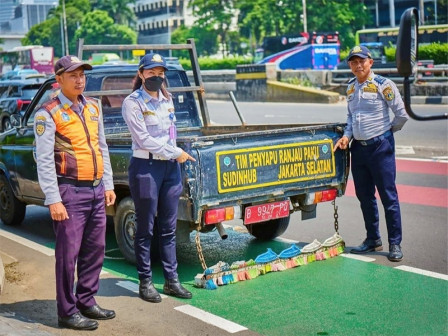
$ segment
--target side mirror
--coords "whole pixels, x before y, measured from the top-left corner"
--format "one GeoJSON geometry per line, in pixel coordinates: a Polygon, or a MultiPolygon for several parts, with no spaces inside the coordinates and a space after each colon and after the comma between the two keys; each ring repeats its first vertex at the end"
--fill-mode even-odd
{"type": "Polygon", "coordinates": [[[411,94],[409,77],[415,73],[416,71],[418,51],[418,12],[416,8],[409,8],[402,14],[400,22],[400,26],[396,49],[396,56],[397,70],[404,78],[403,86],[404,92],[404,102],[406,111],[411,118],[422,121],[431,120],[448,119],[448,113],[437,115],[431,115],[423,116],[415,114],[412,110],[410,100],[411,102],[411,94]]]}
{"type": "Polygon", "coordinates": [[[11,116],[10,114],[10,118],[11,126],[14,127],[20,127],[21,125],[21,115],[19,114],[12,114],[11,116]]]}

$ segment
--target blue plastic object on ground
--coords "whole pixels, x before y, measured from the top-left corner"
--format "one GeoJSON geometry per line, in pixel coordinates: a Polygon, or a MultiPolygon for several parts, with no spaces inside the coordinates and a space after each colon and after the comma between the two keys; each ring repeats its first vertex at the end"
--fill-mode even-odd
{"type": "Polygon", "coordinates": [[[278,255],[274,252],[273,252],[271,248],[268,248],[266,252],[256,257],[255,262],[258,263],[268,263],[278,259],[278,255]]]}
{"type": "Polygon", "coordinates": [[[300,254],[301,252],[300,248],[298,247],[294,244],[292,244],[291,247],[288,248],[284,250],[279,254],[279,258],[286,259],[294,257],[300,254]]]}

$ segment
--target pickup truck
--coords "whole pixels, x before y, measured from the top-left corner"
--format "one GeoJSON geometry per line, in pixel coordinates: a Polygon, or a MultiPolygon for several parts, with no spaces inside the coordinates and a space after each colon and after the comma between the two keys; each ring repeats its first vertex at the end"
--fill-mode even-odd
{"type": "MultiPolygon", "coordinates": [[[[316,214],[316,203],[330,201],[344,194],[349,170],[349,152],[339,150],[333,153],[333,144],[343,135],[344,123],[316,124],[300,124],[214,125],[209,117],[193,39],[186,44],[176,45],[152,45],[120,46],[122,51],[125,47],[149,50],[186,49],[190,52],[195,84],[190,85],[187,75],[180,65],[170,64],[166,76],[166,85],[173,95],[178,131],[178,145],[192,155],[197,161],[182,164],[183,193],[180,200],[178,218],[178,242],[188,238],[191,231],[209,232],[217,228],[220,233],[223,229],[222,222],[240,218],[251,234],[260,239],[272,239],[284,233],[290,223],[290,215],[296,211],[302,211],[302,219],[314,218],[316,214]]],[[[127,168],[132,154],[130,134],[121,116],[121,102],[131,91],[133,79],[137,70],[137,65],[102,66],[86,72],[86,88],[85,95],[98,98],[102,108],[107,143],[109,147],[117,199],[114,207],[108,207],[108,215],[113,215],[117,243],[124,257],[131,262],[135,261],[133,245],[136,226],[134,204],[129,191],[127,168]]],[[[23,221],[27,204],[43,205],[44,195],[39,186],[36,167],[33,125],[35,113],[46,100],[58,93],[59,88],[53,77],[43,84],[23,116],[13,118],[13,128],[0,135],[0,217],[5,225],[18,225],[23,221]]],[[[79,57],[87,50],[116,50],[117,46],[88,46],[81,43],[79,57]]]]}

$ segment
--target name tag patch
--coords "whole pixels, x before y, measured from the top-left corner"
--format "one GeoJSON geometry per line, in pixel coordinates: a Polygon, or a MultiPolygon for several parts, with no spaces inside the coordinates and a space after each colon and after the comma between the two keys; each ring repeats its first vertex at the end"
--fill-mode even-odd
{"type": "Polygon", "coordinates": [[[372,83],[370,83],[362,89],[364,90],[362,91],[372,93],[376,93],[378,92],[377,87],[372,83]]]}

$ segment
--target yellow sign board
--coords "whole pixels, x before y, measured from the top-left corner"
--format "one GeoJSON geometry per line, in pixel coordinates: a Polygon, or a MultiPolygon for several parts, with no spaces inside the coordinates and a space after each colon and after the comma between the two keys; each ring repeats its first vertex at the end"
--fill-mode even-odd
{"type": "Polygon", "coordinates": [[[134,57],[143,56],[145,55],[145,50],[132,50],[132,54],[134,57]]]}
{"type": "Polygon", "coordinates": [[[280,145],[241,149],[226,151],[220,151],[216,153],[216,160],[218,187],[219,193],[223,193],[291,183],[302,181],[317,180],[332,177],[336,175],[335,163],[333,151],[333,141],[329,139],[315,141],[284,144],[280,145]]]}

